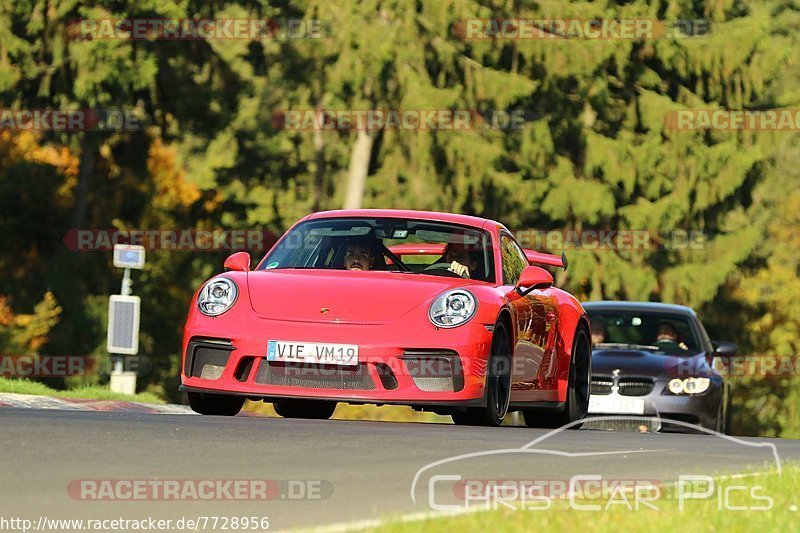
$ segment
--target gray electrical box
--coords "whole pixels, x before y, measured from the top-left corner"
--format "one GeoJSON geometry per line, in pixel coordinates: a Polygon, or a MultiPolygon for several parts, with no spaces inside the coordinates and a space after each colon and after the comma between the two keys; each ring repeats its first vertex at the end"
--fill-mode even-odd
{"type": "Polygon", "coordinates": [[[109,301],[107,348],[108,352],[116,354],[131,355],[136,355],[138,350],[141,297],[135,296],[111,295],[109,301]]]}

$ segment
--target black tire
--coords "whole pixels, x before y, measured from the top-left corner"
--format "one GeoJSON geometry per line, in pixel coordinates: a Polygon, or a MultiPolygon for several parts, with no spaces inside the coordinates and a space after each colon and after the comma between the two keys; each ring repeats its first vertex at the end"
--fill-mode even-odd
{"type": "Polygon", "coordinates": [[[245,397],[227,395],[203,393],[187,392],[190,407],[193,411],[202,415],[233,416],[239,413],[245,401],[245,397]]]}
{"type": "Polygon", "coordinates": [[[480,407],[468,408],[464,411],[450,414],[454,423],[458,425],[491,426],[500,426],[507,412],[510,398],[511,382],[511,347],[508,332],[504,323],[500,322],[495,325],[490,354],[490,367],[487,382],[486,406],[480,407]]]}
{"type": "Polygon", "coordinates": [[[274,410],[281,416],[285,418],[318,419],[329,419],[333,414],[337,406],[336,402],[321,400],[305,400],[286,399],[273,402],[274,410]]]}
{"type": "MultiPolygon", "coordinates": [[[[557,428],[587,418],[591,378],[591,351],[588,334],[585,326],[581,325],[576,333],[570,366],[567,396],[567,400],[563,409],[555,412],[530,409],[523,410],[523,417],[527,427],[538,428],[557,428]]],[[[578,429],[582,425],[574,424],[570,429],[578,429]]]]}

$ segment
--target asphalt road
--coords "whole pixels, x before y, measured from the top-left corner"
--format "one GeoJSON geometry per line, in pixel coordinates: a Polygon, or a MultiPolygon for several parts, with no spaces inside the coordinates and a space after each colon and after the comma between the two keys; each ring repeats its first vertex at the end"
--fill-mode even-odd
{"type": "MultiPolygon", "coordinates": [[[[0,409],[0,448],[3,454],[0,494],[0,516],[64,518],[171,518],[207,516],[269,516],[270,529],[303,528],[430,511],[428,486],[432,474],[460,475],[467,479],[565,479],[578,474],[598,474],[606,478],[673,480],[683,474],[710,475],[742,473],[749,468],[775,465],[773,450],[764,443],[774,442],[781,461],[800,460],[800,441],[775,439],[746,439],[749,444],[716,436],[575,430],[561,431],[523,451],[519,449],[548,432],[523,428],[475,428],[447,425],[345,421],[311,421],[245,417],[226,418],[177,415],[57,411],[29,409],[0,409]],[[115,501],[83,499],[74,489],[79,480],[109,480],[284,480],[281,496],[264,501],[115,501]],[[420,473],[413,502],[410,488],[420,467],[461,454],[489,452],[445,463],[420,473]],[[301,480],[290,493],[285,480],[301,480]],[[301,487],[311,498],[300,497],[301,487]]],[[[434,485],[433,500],[439,503],[457,501],[449,484],[434,485]]]]}

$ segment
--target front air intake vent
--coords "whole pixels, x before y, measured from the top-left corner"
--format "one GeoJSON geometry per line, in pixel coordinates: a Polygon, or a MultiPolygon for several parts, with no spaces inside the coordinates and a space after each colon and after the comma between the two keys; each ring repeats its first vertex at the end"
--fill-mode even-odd
{"type": "Polygon", "coordinates": [[[591,394],[598,395],[606,395],[610,394],[613,386],[613,382],[611,377],[601,376],[593,376],[591,384],[591,394]]]}
{"type": "Polygon", "coordinates": [[[262,359],[255,377],[255,383],[265,385],[296,387],[318,389],[351,390],[375,390],[375,383],[371,377],[366,363],[362,363],[352,366],[341,366],[289,363],[273,361],[262,359]]]}
{"type": "Polygon", "coordinates": [[[654,387],[654,383],[652,379],[634,378],[621,378],[618,383],[619,389],[619,394],[625,396],[645,396],[651,393],[654,387]]]}
{"type": "Polygon", "coordinates": [[[215,380],[221,377],[227,363],[234,348],[230,341],[201,339],[199,340],[193,339],[189,344],[187,348],[187,355],[184,370],[185,374],[190,377],[199,377],[203,379],[215,380]]]}
{"type": "Polygon", "coordinates": [[[407,371],[416,387],[425,392],[457,392],[463,389],[464,385],[463,369],[459,355],[453,350],[405,349],[402,357],[407,371]]]}

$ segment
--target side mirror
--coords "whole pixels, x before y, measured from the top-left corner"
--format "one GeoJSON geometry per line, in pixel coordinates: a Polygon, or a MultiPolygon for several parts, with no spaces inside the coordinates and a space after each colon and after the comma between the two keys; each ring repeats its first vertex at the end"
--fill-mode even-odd
{"type": "Polygon", "coordinates": [[[712,341],[712,346],[714,349],[714,355],[721,357],[732,357],[736,355],[738,351],[738,347],[735,343],[724,341],[712,341]]]}
{"type": "Polygon", "coordinates": [[[533,290],[538,289],[545,289],[551,287],[554,282],[553,276],[546,270],[540,267],[534,266],[527,266],[522,272],[516,286],[517,292],[521,295],[526,295],[533,290]]]}
{"type": "Polygon", "coordinates": [[[224,263],[224,269],[227,271],[240,271],[247,272],[250,268],[251,259],[248,252],[240,251],[229,256],[224,263]]]}

